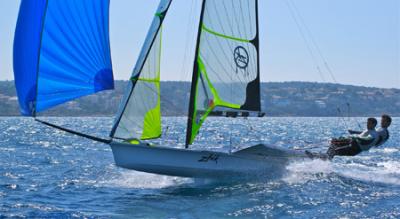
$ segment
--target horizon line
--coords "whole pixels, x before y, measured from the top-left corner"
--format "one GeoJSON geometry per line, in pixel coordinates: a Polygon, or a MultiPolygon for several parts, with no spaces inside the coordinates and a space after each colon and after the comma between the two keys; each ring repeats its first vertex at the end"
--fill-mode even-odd
{"type": "MultiPolygon", "coordinates": [[[[397,87],[383,87],[364,85],[359,85],[342,83],[334,82],[329,82],[311,81],[260,81],[260,83],[309,83],[324,84],[339,85],[346,86],[361,87],[368,88],[387,89],[391,89],[400,90],[400,87],[396,88],[397,87]]],[[[186,82],[190,83],[192,81],[186,80],[160,80],[160,82],[186,82]]],[[[0,82],[6,82],[15,81],[14,79],[8,80],[10,79],[2,79],[0,82]]],[[[129,81],[129,79],[114,79],[114,81],[129,81]]]]}

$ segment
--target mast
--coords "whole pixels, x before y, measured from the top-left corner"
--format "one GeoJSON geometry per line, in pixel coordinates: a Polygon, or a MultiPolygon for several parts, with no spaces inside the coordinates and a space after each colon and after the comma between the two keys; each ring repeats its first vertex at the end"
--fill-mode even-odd
{"type": "Polygon", "coordinates": [[[189,148],[188,147],[190,143],[192,129],[194,109],[196,95],[196,91],[198,76],[198,63],[197,61],[199,54],[200,39],[202,30],[202,26],[204,14],[205,4],[206,0],[203,0],[202,3],[199,22],[198,27],[198,33],[196,43],[196,47],[194,60],[192,78],[189,107],[187,125],[186,137],[185,148],[189,148]]]}
{"type": "MultiPolygon", "coordinates": [[[[257,51],[257,56],[256,54],[257,60],[257,77],[255,80],[255,84],[256,90],[254,91],[254,95],[257,95],[257,99],[261,100],[260,77],[260,60],[259,41],[259,17],[258,4],[258,0],[255,0],[255,4],[256,22],[256,36],[252,43],[255,47],[257,51]]],[[[261,111],[261,101],[257,101],[259,102],[255,105],[259,104],[258,105],[258,111],[261,111]]]]}

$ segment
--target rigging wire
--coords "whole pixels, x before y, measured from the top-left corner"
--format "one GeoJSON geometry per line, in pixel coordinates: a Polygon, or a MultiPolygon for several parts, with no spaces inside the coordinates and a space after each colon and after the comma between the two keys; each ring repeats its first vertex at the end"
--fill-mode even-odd
{"type": "Polygon", "coordinates": [[[189,56],[189,54],[193,54],[193,48],[190,48],[191,46],[193,47],[193,42],[195,38],[195,32],[196,28],[195,25],[191,25],[195,22],[196,16],[190,16],[194,14],[195,9],[197,9],[197,5],[195,4],[195,0],[192,0],[189,12],[188,17],[190,17],[187,24],[185,45],[184,56],[180,73],[180,81],[187,81],[189,78],[190,74],[184,74],[187,69],[187,64],[189,56]]]}
{"type": "Polygon", "coordinates": [[[306,24],[303,17],[299,11],[299,10],[295,3],[291,0],[286,0],[289,1],[293,7],[294,11],[297,15],[306,32],[310,38],[311,43],[312,43],[315,48],[317,53],[323,62],[324,66],[329,74],[333,82],[337,83],[337,81],[331,68],[322,52],[312,33],[306,24]]]}
{"type": "Polygon", "coordinates": [[[306,47],[312,60],[312,61],[316,67],[318,73],[321,78],[324,82],[326,81],[322,71],[319,64],[318,60],[315,55],[308,39],[307,38],[306,33],[303,31],[302,27],[303,23],[300,23],[301,20],[298,17],[297,19],[298,13],[295,12],[296,8],[292,7],[291,2],[290,0],[286,0],[285,2],[296,25],[304,42],[305,42],[306,47]]]}
{"type": "MultiPolygon", "coordinates": [[[[295,3],[291,0],[285,0],[286,4],[289,9],[290,13],[296,24],[305,43],[309,53],[313,61],[316,66],[317,70],[321,77],[322,81],[326,83],[326,81],[317,58],[313,51],[313,47],[319,59],[323,63],[323,67],[325,68],[331,79],[334,83],[338,83],[338,82],[333,71],[326,58],[323,54],[321,49],[315,39],[312,33],[306,24],[303,17],[295,3]],[[307,35],[310,38],[307,41],[307,35]]],[[[345,120],[342,111],[339,106],[337,107],[338,111],[339,119],[346,128],[349,129],[348,123],[345,120]]],[[[350,122],[350,115],[351,109],[350,104],[346,95],[344,95],[345,100],[348,112],[347,118],[350,122]]],[[[355,120],[359,128],[361,128],[360,123],[353,117],[353,121],[355,120]]]]}
{"type": "Polygon", "coordinates": [[[338,114],[341,116],[339,117],[342,121],[344,125],[345,123],[345,125],[348,129],[348,125],[346,121],[347,120],[345,120],[341,110],[340,107],[337,107],[338,114]]]}
{"type": "MultiPolygon", "coordinates": [[[[296,13],[296,9],[298,8],[292,6],[293,2],[289,1],[291,0],[286,0],[285,2],[294,21],[306,46],[307,49],[312,61],[316,67],[316,69],[323,82],[325,82],[326,81],[322,71],[319,64],[318,60],[315,55],[309,41],[307,39],[306,34],[303,30],[301,25],[305,26],[305,24],[300,18],[296,18],[298,17],[300,13],[296,13]]],[[[321,126],[317,125],[317,128],[318,126],[320,132],[322,133],[323,131],[321,126]]]]}
{"type": "MultiPolygon", "coordinates": [[[[292,1],[294,0],[289,0],[300,21],[304,27],[305,30],[310,38],[310,40],[314,47],[327,72],[328,72],[333,82],[337,84],[338,82],[332,69],[325,56],[324,56],[320,47],[316,41],[311,31],[306,24],[306,23],[298,8],[294,2],[292,1]]],[[[346,95],[344,96],[346,103],[346,104],[348,111],[348,119],[351,123],[350,119],[350,115],[351,109],[350,104],[348,100],[348,97],[346,95]]],[[[360,124],[359,121],[354,118],[353,117],[352,122],[356,121],[357,124],[360,129],[362,129],[360,124]]]]}

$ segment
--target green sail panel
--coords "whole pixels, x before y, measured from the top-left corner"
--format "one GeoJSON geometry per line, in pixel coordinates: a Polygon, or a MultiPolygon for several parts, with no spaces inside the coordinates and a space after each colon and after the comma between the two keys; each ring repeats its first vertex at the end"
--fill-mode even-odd
{"type": "Polygon", "coordinates": [[[192,82],[191,97],[190,99],[188,125],[186,145],[192,144],[201,126],[211,112],[217,108],[228,108],[236,110],[257,111],[261,111],[260,96],[259,62],[258,41],[258,23],[257,0],[205,0],[203,3],[199,28],[199,33],[192,82]]]}
{"type": "Polygon", "coordinates": [[[160,100],[160,62],[161,40],[161,31],[158,35],[148,56],[139,77],[133,76],[130,80],[135,84],[128,103],[122,116],[114,137],[125,139],[151,139],[159,137],[161,134],[161,123],[160,100]]]}
{"type": "Polygon", "coordinates": [[[139,56],[129,83],[114,123],[114,126],[110,135],[113,138],[128,140],[144,140],[157,138],[161,136],[161,124],[160,89],[160,71],[162,34],[161,25],[172,0],[162,0],[160,4],[143,46],[142,50],[139,56]]]}

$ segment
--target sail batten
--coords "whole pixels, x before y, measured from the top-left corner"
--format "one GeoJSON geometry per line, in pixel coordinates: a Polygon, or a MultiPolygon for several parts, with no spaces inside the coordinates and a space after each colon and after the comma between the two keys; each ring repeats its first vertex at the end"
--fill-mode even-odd
{"type": "Polygon", "coordinates": [[[217,108],[225,108],[237,110],[254,111],[261,111],[259,76],[258,29],[257,6],[257,0],[204,0],[200,17],[199,30],[193,71],[187,131],[186,147],[193,142],[206,118],[217,108]]]}
{"type": "Polygon", "coordinates": [[[22,0],[18,18],[14,41],[14,74],[21,114],[28,116],[36,116],[37,113],[74,99],[101,91],[114,88],[109,38],[109,0],[62,1],[52,0],[22,0]]]}
{"type": "Polygon", "coordinates": [[[228,39],[229,39],[241,42],[247,42],[247,43],[251,41],[249,40],[231,36],[222,34],[212,30],[208,28],[203,24],[202,26],[202,30],[203,30],[214,35],[228,39]]]}
{"type": "Polygon", "coordinates": [[[137,61],[122,101],[119,108],[110,137],[119,139],[130,140],[145,140],[157,138],[161,136],[161,110],[160,87],[160,73],[162,34],[162,23],[170,5],[172,0],[161,0],[156,13],[137,61]]]}

